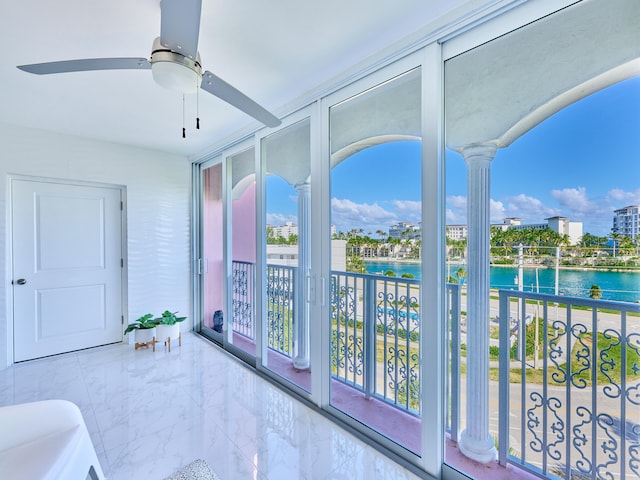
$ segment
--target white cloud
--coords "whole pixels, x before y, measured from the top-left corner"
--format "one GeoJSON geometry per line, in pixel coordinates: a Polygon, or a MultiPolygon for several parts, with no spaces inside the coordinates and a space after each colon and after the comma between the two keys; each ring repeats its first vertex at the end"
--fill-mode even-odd
{"type": "Polygon", "coordinates": [[[446,218],[445,223],[451,225],[462,224],[466,224],[466,210],[463,214],[447,207],[445,214],[446,214],[446,218]]]}
{"type": "Polygon", "coordinates": [[[391,202],[391,203],[394,208],[396,215],[400,220],[405,221],[411,222],[417,225],[421,220],[422,208],[422,204],[420,201],[400,200],[395,200],[391,202]]]}
{"type": "MultiPolygon", "coordinates": [[[[600,235],[607,235],[611,228],[614,210],[629,205],[640,204],[640,188],[633,191],[626,191],[619,189],[611,189],[604,198],[596,199],[590,198],[585,187],[553,189],[549,195],[558,205],[550,205],[537,198],[523,193],[498,200],[490,198],[490,217],[492,223],[500,223],[506,217],[520,217],[523,224],[544,223],[546,218],[560,215],[568,217],[571,221],[583,222],[583,231],[600,235]]],[[[339,226],[338,230],[345,231],[355,228],[363,228],[366,232],[381,229],[386,231],[390,225],[399,221],[409,221],[415,223],[420,222],[421,203],[417,201],[406,201],[396,200],[389,203],[392,208],[386,209],[377,203],[369,204],[358,204],[347,199],[334,199],[332,201],[332,222],[339,226]]],[[[467,224],[467,197],[462,195],[451,195],[446,198],[446,224],[467,224]]]]}
{"type": "Polygon", "coordinates": [[[559,204],[562,208],[567,209],[575,214],[591,212],[598,206],[595,203],[589,200],[585,186],[577,188],[565,188],[561,190],[552,190],[551,195],[559,204]]]}
{"type": "Polygon", "coordinates": [[[457,210],[463,209],[466,210],[467,200],[466,196],[458,195],[453,195],[446,198],[447,205],[451,207],[452,209],[457,210]]]}
{"type": "Polygon", "coordinates": [[[537,198],[522,194],[505,198],[507,203],[505,210],[505,217],[517,217],[522,219],[524,224],[528,224],[543,223],[545,218],[555,216],[561,214],[558,210],[552,207],[546,206],[542,201],[537,198]]]}
{"type": "MultiPolygon", "coordinates": [[[[611,228],[614,207],[608,199],[594,199],[590,198],[585,187],[579,187],[577,188],[566,188],[559,190],[552,190],[551,195],[558,203],[561,208],[559,214],[568,217],[572,221],[583,222],[583,233],[590,233],[600,235],[604,235],[608,234],[611,228]]],[[[613,195],[621,195],[621,191],[616,191],[613,195]]]]}
{"type": "Polygon", "coordinates": [[[503,219],[507,217],[504,205],[501,201],[493,200],[495,199],[490,199],[490,219],[492,223],[502,223],[503,219]]]}
{"type": "Polygon", "coordinates": [[[606,196],[607,202],[611,204],[613,208],[613,210],[631,205],[640,204],[640,187],[634,191],[629,192],[619,189],[613,189],[608,192],[606,196]]]}
{"type": "Polygon", "coordinates": [[[453,195],[446,198],[446,224],[467,224],[467,200],[465,196],[457,195],[453,195]]]}
{"type": "MultiPolygon", "coordinates": [[[[446,200],[446,224],[467,224],[467,196],[456,195],[454,196],[448,196],[446,200]]],[[[504,206],[502,202],[490,199],[490,217],[492,222],[501,222],[506,216],[504,206]]]]}
{"type": "Polygon", "coordinates": [[[298,218],[294,215],[286,215],[274,213],[267,213],[266,217],[266,221],[268,225],[275,226],[279,226],[284,225],[288,222],[292,222],[294,225],[298,223],[298,218]]]}
{"type": "Polygon", "coordinates": [[[372,204],[362,203],[356,203],[348,199],[343,199],[331,198],[331,223],[335,225],[338,231],[346,232],[352,229],[358,229],[362,228],[365,232],[380,230],[387,230],[390,225],[396,223],[398,219],[397,215],[393,212],[387,211],[376,203],[372,204]]]}

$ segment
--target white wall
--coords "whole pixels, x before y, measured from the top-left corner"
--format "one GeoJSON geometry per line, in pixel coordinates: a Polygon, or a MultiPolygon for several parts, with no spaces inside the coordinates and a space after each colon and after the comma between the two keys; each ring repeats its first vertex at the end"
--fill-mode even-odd
{"type": "Polygon", "coordinates": [[[0,123],[0,203],[4,215],[0,216],[0,248],[5,254],[0,256],[5,288],[0,289],[0,312],[6,312],[0,319],[0,370],[12,362],[11,253],[9,246],[10,225],[8,221],[9,179],[12,174],[106,183],[126,186],[128,288],[128,316],[133,320],[146,313],[160,314],[164,309],[176,310],[190,318],[182,326],[183,331],[191,328],[192,317],[190,295],[190,165],[186,158],[176,155],[67,136],[0,123]]]}

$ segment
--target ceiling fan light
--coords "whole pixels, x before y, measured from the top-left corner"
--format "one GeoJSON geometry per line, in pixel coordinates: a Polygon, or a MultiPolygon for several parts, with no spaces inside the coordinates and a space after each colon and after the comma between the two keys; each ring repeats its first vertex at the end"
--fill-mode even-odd
{"type": "Polygon", "coordinates": [[[182,93],[195,93],[200,86],[201,78],[198,73],[187,66],[178,63],[167,61],[156,61],[152,63],[152,74],[155,82],[165,88],[182,93]]]}

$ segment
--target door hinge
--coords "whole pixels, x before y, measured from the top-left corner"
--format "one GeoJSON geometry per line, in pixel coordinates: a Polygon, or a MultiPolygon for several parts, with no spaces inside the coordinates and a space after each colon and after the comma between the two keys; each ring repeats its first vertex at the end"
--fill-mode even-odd
{"type": "Polygon", "coordinates": [[[121,268],[125,267],[124,266],[124,261],[122,257],[121,259],[121,268]]]}
{"type": "Polygon", "coordinates": [[[123,203],[121,200],[120,205],[121,211],[123,211],[123,203]]]}
{"type": "Polygon", "coordinates": [[[121,319],[121,324],[124,325],[124,317],[122,314],[121,319]]]}

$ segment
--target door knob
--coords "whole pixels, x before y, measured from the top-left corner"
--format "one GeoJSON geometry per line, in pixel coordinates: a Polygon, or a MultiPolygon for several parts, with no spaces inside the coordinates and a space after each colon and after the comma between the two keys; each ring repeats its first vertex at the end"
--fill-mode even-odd
{"type": "Polygon", "coordinates": [[[26,279],[22,278],[20,279],[19,279],[15,282],[19,285],[25,285],[27,283],[26,279]]]}

